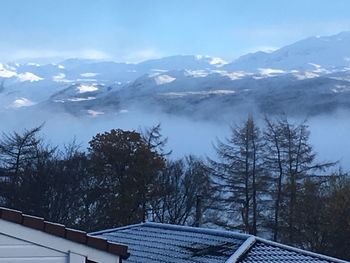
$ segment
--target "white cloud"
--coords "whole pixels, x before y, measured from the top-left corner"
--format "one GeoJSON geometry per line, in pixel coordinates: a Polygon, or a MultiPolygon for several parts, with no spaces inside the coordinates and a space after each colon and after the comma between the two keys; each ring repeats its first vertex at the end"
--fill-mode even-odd
{"type": "Polygon", "coordinates": [[[141,62],[146,60],[160,58],[164,56],[162,53],[152,48],[144,48],[146,49],[132,50],[131,50],[124,52],[125,53],[121,56],[123,60],[132,63],[136,63],[141,62]]]}
{"type": "Polygon", "coordinates": [[[112,57],[109,54],[103,51],[94,49],[68,50],[57,50],[49,49],[45,50],[29,49],[21,49],[13,52],[9,59],[14,61],[31,59],[64,59],[71,58],[94,59],[108,59],[112,57]]]}

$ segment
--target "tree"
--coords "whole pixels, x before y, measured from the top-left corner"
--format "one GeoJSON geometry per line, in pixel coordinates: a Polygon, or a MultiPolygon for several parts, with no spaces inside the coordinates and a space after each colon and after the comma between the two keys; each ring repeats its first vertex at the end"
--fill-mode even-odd
{"type": "Polygon", "coordinates": [[[128,224],[138,222],[146,219],[147,215],[147,204],[153,193],[155,178],[164,166],[164,159],[157,152],[152,150],[142,138],[139,133],[132,131],[125,131],[118,129],[114,129],[109,132],[98,134],[90,141],[89,154],[91,162],[91,173],[93,174],[94,188],[91,192],[94,201],[91,205],[94,209],[94,214],[95,220],[93,223],[95,228],[102,228],[128,224]]]}
{"type": "Polygon", "coordinates": [[[142,138],[149,148],[150,150],[155,151],[163,157],[169,156],[172,152],[171,150],[166,152],[165,148],[168,141],[168,139],[163,137],[161,133],[161,125],[159,122],[158,124],[149,128],[145,129],[142,133],[142,138]]]}
{"type": "Polygon", "coordinates": [[[42,168],[43,163],[43,159],[48,157],[55,150],[43,149],[46,148],[42,145],[42,141],[38,136],[42,126],[30,130],[26,130],[21,134],[16,132],[10,133],[3,133],[0,142],[0,155],[1,165],[4,172],[2,180],[2,192],[6,206],[20,208],[24,206],[25,199],[32,197],[34,194],[38,194],[41,188],[37,189],[35,193],[31,193],[30,191],[26,192],[26,185],[29,179],[33,175],[31,171],[35,169],[42,168]]]}
{"type": "Polygon", "coordinates": [[[81,216],[77,214],[81,206],[82,195],[81,188],[81,183],[86,174],[81,172],[87,167],[85,154],[81,153],[72,145],[61,152],[55,147],[44,144],[43,140],[39,138],[40,127],[30,130],[23,131],[23,134],[18,133],[4,134],[1,143],[1,157],[3,168],[6,172],[0,184],[3,202],[5,206],[21,210],[26,213],[43,217],[49,220],[58,221],[66,224],[70,226],[76,226],[81,216]]]}
{"type": "Polygon", "coordinates": [[[340,173],[337,175],[332,177],[327,187],[328,193],[326,201],[324,204],[327,218],[324,224],[327,234],[325,246],[322,250],[322,252],[331,256],[342,258],[346,260],[350,260],[350,242],[349,238],[350,232],[350,190],[350,178],[348,174],[344,173],[340,173]]]}
{"type": "Polygon", "coordinates": [[[295,237],[295,223],[296,217],[295,210],[297,200],[297,196],[302,184],[306,178],[316,176],[317,172],[324,171],[335,163],[328,162],[321,163],[315,161],[316,155],[309,141],[309,135],[308,126],[304,123],[296,125],[289,122],[288,119],[281,119],[274,121],[265,118],[266,128],[264,135],[265,147],[265,166],[270,172],[275,179],[274,198],[274,218],[272,223],[273,237],[275,241],[279,239],[281,233],[283,241],[293,244],[295,237]]]}
{"type": "Polygon", "coordinates": [[[214,184],[217,194],[217,201],[223,204],[223,209],[226,210],[230,209],[235,214],[239,213],[241,223],[237,226],[248,233],[257,234],[258,214],[258,207],[259,197],[263,190],[264,186],[264,173],[262,165],[262,143],[259,129],[256,125],[252,117],[249,117],[245,123],[241,126],[237,126],[231,129],[231,137],[224,142],[218,141],[215,147],[219,160],[217,161],[210,159],[209,161],[211,169],[214,175],[214,184]]]}
{"type": "Polygon", "coordinates": [[[85,152],[81,151],[79,145],[78,146],[75,141],[65,146],[66,147],[56,155],[51,164],[55,169],[51,172],[50,181],[50,188],[48,197],[48,201],[50,204],[48,218],[57,220],[71,227],[75,227],[83,229],[90,229],[87,224],[89,215],[88,210],[88,201],[86,200],[88,196],[88,192],[90,188],[91,176],[89,169],[90,164],[85,152]]]}
{"type": "Polygon", "coordinates": [[[316,178],[307,178],[301,185],[295,206],[295,223],[294,230],[297,234],[294,241],[296,245],[308,250],[320,253],[324,252],[325,246],[327,242],[327,231],[326,227],[327,223],[327,195],[329,184],[322,181],[316,178]]]}
{"type": "Polygon", "coordinates": [[[210,190],[210,179],[209,174],[203,162],[193,156],[188,156],[185,158],[173,161],[168,161],[166,167],[160,175],[157,181],[157,185],[159,185],[159,193],[158,198],[154,199],[152,203],[152,220],[158,222],[185,225],[200,225],[203,218],[202,217],[210,206],[211,195],[209,194],[210,190]],[[200,206],[197,202],[201,202],[200,206]]]}
{"type": "Polygon", "coordinates": [[[348,237],[350,234],[350,223],[349,225],[350,211],[349,209],[350,205],[350,178],[348,174],[339,171],[330,175],[319,177],[307,178],[304,182],[297,197],[297,201],[295,209],[296,217],[295,226],[295,230],[298,234],[295,240],[295,245],[301,248],[347,260],[350,260],[350,254],[349,249],[350,243],[348,237]]]}
{"type": "Polygon", "coordinates": [[[3,133],[0,142],[0,155],[2,167],[12,174],[10,175],[14,178],[18,176],[26,163],[36,158],[35,154],[39,145],[42,141],[38,138],[38,134],[41,130],[42,126],[29,130],[25,130],[22,135],[16,132],[10,133],[3,133]]]}

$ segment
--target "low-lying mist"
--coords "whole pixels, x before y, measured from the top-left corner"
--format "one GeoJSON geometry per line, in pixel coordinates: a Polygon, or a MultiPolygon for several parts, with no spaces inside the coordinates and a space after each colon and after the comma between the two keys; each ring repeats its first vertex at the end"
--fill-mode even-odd
{"type": "MultiPolygon", "coordinates": [[[[215,157],[215,152],[213,146],[217,139],[224,140],[230,133],[230,125],[239,124],[247,118],[247,116],[237,116],[226,122],[206,121],[194,121],[189,118],[165,114],[157,112],[151,113],[145,113],[140,110],[130,110],[127,112],[105,115],[101,115],[97,117],[78,117],[65,113],[56,113],[40,111],[29,109],[2,113],[0,117],[3,132],[20,131],[38,126],[45,122],[42,132],[42,135],[48,143],[61,146],[70,142],[75,139],[77,143],[81,144],[82,149],[86,149],[88,143],[94,135],[114,128],[120,128],[126,130],[135,130],[140,131],[148,127],[161,123],[163,137],[168,137],[168,150],[172,150],[171,158],[179,158],[185,155],[192,154],[202,157],[215,157]]],[[[339,165],[345,169],[350,169],[350,144],[349,133],[350,129],[349,112],[337,112],[335,114],[309,118],[308,122],[311,133],[310,139],[315,151],[318,153],[318,159],[328,161],[339,161],[339,165]]],[[[300,118],[300,120],[294,118],[292,121],[300,122],[305,119],[300,118]]],[[[261,117],[257,117],[258,123],[263,124],[261,117]]]]}

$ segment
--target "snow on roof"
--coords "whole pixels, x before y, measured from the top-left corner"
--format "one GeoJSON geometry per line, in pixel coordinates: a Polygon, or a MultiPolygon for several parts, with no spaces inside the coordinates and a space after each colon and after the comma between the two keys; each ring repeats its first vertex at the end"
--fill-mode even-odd
{"type": "Polygon", "coordinates": [[[148,222],[140,224],[133,225],[91,233],[91,235],[104,238],[110,241],[117,241],[125,244],[129,246],[130,257],[125,261],[131,263],[155,263],[159,262],[180,263],[220,263],[262,263],[266,262],[279,263],[347,263],[345,261],[299,249],[250,235],[229,231],[181,226],[148,222]]]}

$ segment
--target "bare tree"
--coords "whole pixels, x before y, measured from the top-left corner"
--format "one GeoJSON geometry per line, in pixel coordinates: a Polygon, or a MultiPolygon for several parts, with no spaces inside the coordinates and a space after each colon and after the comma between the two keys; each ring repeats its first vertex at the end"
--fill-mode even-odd
{"type": "Polygon", "coordinates": [[[315,162],[316,155],[309,141],[309,134],[308,127],[305,122],[298,124],[292,124],[286,119],[281,119],[274,121],[265,118],[266,128],[264,135],[265,147],[265,165],[275,179],[275,189],[270,189],[275,193],[274,198],[274,217],[272,226],[273,232],[273,239],[278,240],[281,229],[287,242],[293,243],[295,236],[294,226],[296,218],[295,211],[297,196],[301,183],[308,177],[316,175],[317,172],[324,171],[335,163],[329,162],[315,162]]]}
{"type": "Polygon", "coordinates": [[[208,202],[210,199],[209,190],[210,192],[210,182],[208,173],[206,168],[202,161],[192,156],[189,156],[184,159],[173,161],[168,161],[167,165],[163,172],[159,177],[158,184],[160,187],[159,197],[153,200],[151,204],[152,208],[152,214],[151,219],[159,222],[186,225],[196,225],[196,212],[202,215],[208,206],[208,202]],[[200,208],[197,205],[197,201],[200,196],[202,204],[200,208]],[[196,211],[196,208],[204,210],[202,211],[196,211]]]}
{"type": "Polygon", "coordinates": [[[149,128],[145,129],[142,133],[142,138],[148,146],[152,151],[157,151],[160,155],[164,157],[169,156],[172,152],[171,150],[166,152],[165,148],[168,141],[168,138],[164,138],[162,134],[161,133],[161,125],[159,122],[158,124],[149,128]]]}
{"type": "Polygon", "coordinates": [[[240,213],[241,217],[241,222],[237,226],[248,233],[257,234],[258,208],[259,194],[263,189],[262,144],[259,128],[256,125],[252,117],[249,117],[245,123],[241,126],[237,126],[231,129],[231,136],[225,142],[219,141],[215,147],[219,160],[210,159],[209,164],[214,176],[214,187],[217,193],[217,201],[223,203],[223,209],[231,209],[234,214],[240,213]]]}

